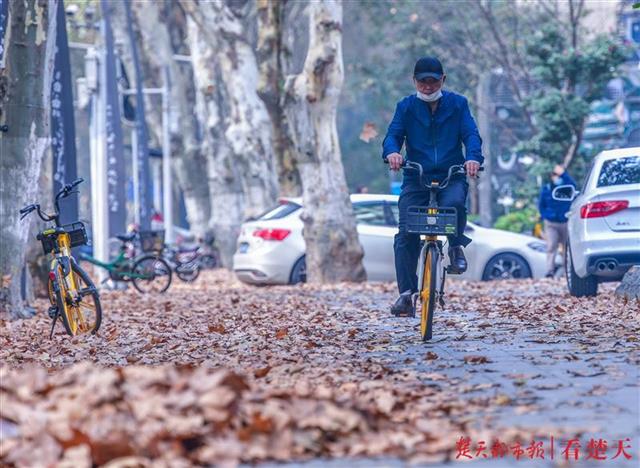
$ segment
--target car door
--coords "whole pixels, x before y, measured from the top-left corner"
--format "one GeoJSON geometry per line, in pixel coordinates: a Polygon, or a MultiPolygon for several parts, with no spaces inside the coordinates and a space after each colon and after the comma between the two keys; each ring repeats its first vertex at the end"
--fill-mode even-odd
{"type": "Polygon", "coordinates": [[[397,227],[393,225],[385,208],[386,201],[375,201],[359,202],[353,204],[359,238],[364,251],[363,263],[367,273],[368,280],[375,281],[395,281],[395,271],[393,249],[393,242],[397,227]]]}

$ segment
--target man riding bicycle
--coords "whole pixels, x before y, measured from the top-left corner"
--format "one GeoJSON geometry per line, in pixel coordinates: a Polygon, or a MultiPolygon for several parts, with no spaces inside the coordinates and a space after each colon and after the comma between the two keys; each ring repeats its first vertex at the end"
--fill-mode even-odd
{"type": "MultiPolygon", "coordinates": [[[[404,98],[398,103],[383,143],[383,160],[388,161],[391,170],[400,170],[404,160],[400,152],[406,142],[406,159],[422,164],[426,178],[437,181],[445,178],[450,167],[459,164],[464,164],[468,176],[475,177],[484,159],[481,150],[482,141],[465,97],[452,92],[442,90],[446,77],[441,63],[436,57],[422,57],[415,63],[413,79],[417,92],[404,98]],[[461,151],[463,142],[465,147],[465,154],[461,151]]],[[[420,235],[408,233],[406,227],[407,211],[410,206],[426,206],[429,199],[429,192],[421,186],[416,172],[405,172],[399,200],[399,232],[395,235],[394,245],[396,276],[400,295],[390,310],[395,315],[411,315],[412,309],[411,295],[418,291],[417,266],[420,250],[420,235]]],[[[466,209],[465,204],[468,191],[468,184],[464,176],[452,177],[447,187],[439,192],[437,201],[440,206],[453,207],[457,209],[458,222],[460,235],[448,237],[451,272],[462,273],[467,270],[467,262],[462,249],[472,241],[463,234],[466,223],[466,209]]]]}

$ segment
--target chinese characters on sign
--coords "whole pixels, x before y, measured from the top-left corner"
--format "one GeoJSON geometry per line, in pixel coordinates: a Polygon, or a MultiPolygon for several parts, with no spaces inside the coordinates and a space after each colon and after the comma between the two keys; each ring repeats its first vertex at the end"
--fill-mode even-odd
{"type": "Polygon", "coordinates": [[[470,438],[462,436],[456,441],[456,460],[479,458],[499,458],[512,457],[518,460],[542,459],[571,461],[584,460],[613,460],[621,457],[628,460],[632,459],[631,452],[630,438],[615,441],[609,445],[608,440],[591,438],[586,444],[581,444],[580,439],[555,439],[552,435],[546,444],[541,440],[532,440],[528,443],[517,442],[508,444],[497,439],[489,442],[480,440],[473,444],[470,438]]]}

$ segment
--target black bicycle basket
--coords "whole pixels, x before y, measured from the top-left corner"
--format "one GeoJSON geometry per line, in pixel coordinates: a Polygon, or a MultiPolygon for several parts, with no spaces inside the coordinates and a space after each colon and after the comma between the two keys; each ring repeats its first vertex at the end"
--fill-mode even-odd
{"type": "Polygon", "coordinates": [[[151,230],[147,231],[140,231],[139,233],[140,245],[143,252],[157,252],[162,251],[164,247],[165,231],[163,230],[151,230]]]}
{"type": "Polygon", "coordinates": [[[76,247],[88,244],[88,237],[84,223],[79,221],[61,226],[70,236],[70,247],[76,247]]]}
{"type": "MultiPolygon", "coordinates": [[[[87,233],[83,223],[80,221],[64,225],[59,228],[63,230],[70,236],[70,247],[75,247],[88,244],[88,238],[87,233]]],[[[57,240],[60,231],[56,228],[48,229],[38,234],[37,239],[41,241],[42,247],[45,254],[48,254],[52,252],[58,253],[59,251],[57,240]]]]}
{"type": "Polygon", "coordinates": [[[37,235],[37,240],[41,241],[42,247],[45,255],[51,253],[52,251],[58,253],[58,246],[56,241],[57,237],[54,230],[45,230],[37,235]],[[52,231],[52,234],[44,234],[48,231],[52,231]]]}
{"type": "Polygon", "coordinates": [[[456,208],[450,207],[440,207],[434,208],[414,206],[408,208],[407,217],[407,232],[411,233],[427,235],[451,235],[458,236],[457,212],[456,208]]]}

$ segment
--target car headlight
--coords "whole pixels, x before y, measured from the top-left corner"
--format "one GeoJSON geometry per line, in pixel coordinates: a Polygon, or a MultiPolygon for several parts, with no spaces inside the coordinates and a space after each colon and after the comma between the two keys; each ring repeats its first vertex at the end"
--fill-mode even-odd
{"type": "Polygon", "coordinates": [[[542,252],[542,253],[546,252],[546,244],[543,242],[535,241],[527,244],[528,247],[535,251],[542,252]]]}

